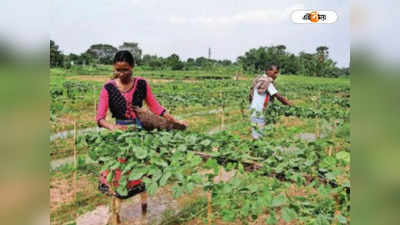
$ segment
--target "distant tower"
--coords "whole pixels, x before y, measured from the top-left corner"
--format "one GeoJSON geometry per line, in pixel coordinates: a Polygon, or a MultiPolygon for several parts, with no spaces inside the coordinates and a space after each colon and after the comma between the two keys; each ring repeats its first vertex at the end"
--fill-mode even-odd
{"type": "Polygon", "coordinates": [[[208,59],[211,59],[211,48],[209,48],[208,51],[208,59]]]}

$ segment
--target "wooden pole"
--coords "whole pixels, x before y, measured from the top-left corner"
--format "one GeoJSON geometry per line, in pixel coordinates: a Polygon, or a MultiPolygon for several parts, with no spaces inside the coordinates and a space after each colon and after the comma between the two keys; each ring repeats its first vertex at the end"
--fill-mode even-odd
{"type": "Polygon", "coordinates": [[[111,201],[111,215],[110,219],[111,221],[111,225],[117,225],[121,223],[119,213],[120,211],[120,199],[114,196],[112,196],[111,201]]]}
{"type": "Polygon", "coordinates": [[[211,224],[211,218],[212,210],[211,206],[212,196],[211,191],[207,193],[208,201],[207,205],[208,209],[207,216],[208,224],[211,224]]]}
{"type": "Polygon", "coordinates": [[[334,121],[334,122],[331,134],[331,139],[335,139],[336,125],[336,121],[334,121]]]}
{"type": "Polygon", "coordinates": [[[74,135],[73,139],[74,143],[73,143],[74,159],[74,166],[76,170],[77,168],[77,149],[76,145],[77,135],[77,126],[76,119],[73,123],[74,127],[74,135]]]}
{"type": "Polygon", "coordinates": [[[114,197],[115,201],[115,208],[116,220],[116,224],[120,224],[121,220],[120,222],[120,211],[121,203],[121,199],[114,197]]]}
{"type": "Polygon", "coordinates": [[[315,127],[316,131],[315,129],[316,136],[319,140],[320,137],[320,131],[319,126],[320,120],[319,122],[319,117],[317,117],[316,122],[316,129],[315,127]]]}
{"type": "Polygon", "coordinates": [[[77,130],[76,126],[76,122],[75,119],[73,123],[74,129],[73,145],[74,155],[74,166],[73,183],[73,192],[75,201],[77,201],[77,155],[76,142],[77,130]]]}
{"type": "Polygon", "coordinates": [[[221,110],[222,115],[221,116],[221,130],[223,130],[224,126],[224,105],[223,92],[220,92],[220,96],[222,101],[221,110]]]}
{"type": "Polygon", "coordinates": [[[97,112],[97,105],[96,96],[96,92],[95,85],[93,85],[93,89],[94,103],[94,116],[96,116],[97,112]]]}
{"type": "MultiPolygon", "coordinates": [[[[319,116],[317,116],[316,121],[316,135],[319,140],[320,137],[320,128],[319,126],[320,120],[319,116]]],[[[320,93],[319,91],[317,98],[317,107],[319,111],[320,108],[320,93]]]]}
{"type": "Polygon", "coordinates": [[[147,213],[147,194],[146,192],[142,192],[140,195],[141,199],[142,215],[146,215],[147,213]]]}

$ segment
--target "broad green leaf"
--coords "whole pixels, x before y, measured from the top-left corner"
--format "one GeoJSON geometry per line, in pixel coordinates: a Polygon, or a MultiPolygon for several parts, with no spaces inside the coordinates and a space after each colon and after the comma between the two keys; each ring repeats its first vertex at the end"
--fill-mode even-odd
{"type": "Polygon", "coordinates": [[[283,195],[279,195],[275,197],[272,200],[271,207],[279,207],[285,204],[286,202],[286,200],[284,196],[283,195]]]}
{"type": "Polygon", "coordinates": [[[268,190],[266,193],[265,191],[262,197],[263,203],[263,205],[266,207],[270,206],[272,203],[272,197],[270,192],[268,190]]]}
{"type": "Polygon", "coordinates": [[[158,188],[158,186],[156,182],[151,182],[150,185],[146,186],[146,190],[148,194],[149,192],[149,195],[154,195],[156,192],[158,188]]]}
{"type": "Polygon", "coordinates": [[[218,163],[217,163],[216,159],[209,158],[204,165],[206,167],[204,168],[210,169],[214,169],[218,167],[218,163]]]}
{"type": "Polygon", "coordinates": [[[133,168],[135,168],[133,167],[137,164],[134,160],[133,162],[128,163],[126,167],[124,168],[123,173],[127,173],[128,172],[133,168]]]}
{"type": "Polygon", "coordinates": [[[204,146],[206,146],[210,145],[211,141],[207,139],[204,140],[199,143],[204,146]]]}
{"type": "Polygon", "coordinates": [[[182,195],[183,193],[183,187],[179,185],[176,185],[172,187],[173,196],[175,199],[182,195]]]}
{"type": "Polygon", "coordinates": [[[196,166],[200,164],[201,164],[202,160],[203,159],[199,156],[194,156],[191,160],[191,162],[192,166],[196,166]]]}
{"type": "Polygon", "coordinates": [[[162,171],[161,170],[157,168],[154,168],[150,170],[149,173],[150,174],[152,175],[152,179],[155,183],[156,182],[160,179],[162,175],[162,171]]]}
{"type": "Polygon", "coordinates": [[[342,224],[347,224],[347,219],[343,216],[339,214],[337,217],[338,221],[342,224]]]}
{"type": "Polygon", "coordinates": [[[330,225],[329,221],[328,220],[325,216],[320,215],[319,214],[317,218],[314,222],[313,225],[330,225]]]}
{"type": "Polygon", "coordinates": [[[239,162],[238,166],[238,170],[240,173],[244,173],[245,171],[244,172],[244,168],[241,162],[240,164],[239,162]]]}
{"type": "Polygon", "coordinates": [[[319,163],[319,167],[322,168],[327,169],[334,168],[336,165],[336,159],[333,157],[327,157],[325,158],[319,163]]]}
{"type": "Polygon", "coordinates": [[[252,193],[257,192],[258,188],[259,187],[255,184],[252,184],[248,186],[248,188],[251,194],[252,193]]]}
{"type": "Polygon", "coordinates": [[[249,200],[246,200],[240,210],[240,213],[242,217],[247,217],[249,213],[249,211],[250,205],[249,200]]]}
{"type": "Polygon", "coordinates": [[[159,159],[155,159],[153,160],[154,164],[155,164],[162,167],[168,167],[168,163],[163,160],[158,158],[159,159]]]}
{"type": "Polygon", "coordinates": [[[113,172],[111,171],[110,170],[106,178],[108,183],[111,183],[113,178],[113,172]]]}
{"type": "Polygon", "coordinates": [[[287,223],[291,222],[292,220],[296,218],[296,212],[294,210],[287,207],[281,209],[281,216],[283,220],[287,223]]]}
{"type": "Polygon", "coordinates": [[[185,187],[186,192],[190,194],[192,193],[194,187],[193,183],[190,183],[190,182],[186,184],[185,187]]]}
{"type": "Polygon", "coordinates": [[[222,220],[227,222],[231,222],[234,221],[236,216],[235,215],[233,211],[228,209],[223,210],[221,212],[222,216],[222,220]]]}
{"type": "Polygon", "coordinates": [[[336,154],[336,159],[338,160],[342,160],[346,162],[347,163],[351,162],[350,161],[350,153],[345,151],[342,151],[336,154]]]}
{"type": "Polygon", "coordinates": [[[126,196],[128,193],[127,187],[122,185],[119,185],[117,189],[116,188],[116,192],[118,192],[118,194],[122,196],[126,196]]]}
{"type": "Polygon", "coordinates": [[[120,167],[120,163],[117,161],[114,163],[113,164],[110,168],[111,171],[113,171],[120,167]]]}
{"type": "Polygon", "coordinates": [[[133,169],[129,175],[129,180],[137,180],[139,179],[148,172],[148,169],[146,168],[139,168],[137,169],[133,169]]]}
{"type": "Polygon", "coordinates": [[[183,152],[187,150],[187,146],[183,144],[182,144],[178,146],[177,151],[183,152]]]}
{"type": "Polygon", "coordinates": [[[179,181],[183,181],[184,179],[183,172],[181,171],[176,171],[175,174],[174,174],[179,181]]]}
{"type": "Polygon", "coordinates": [[[119,182],[119,186],[126,186],[128,182],[127,180],[127,176],[126,175],[122,175],[120,178],[119,182]]]}
{"type": "Polygon", "coordinates": [[[266,221],[267,224],[270,225],[276,225],[278,221],[277,222],[276,213],[274,211],[270,211],[270,213],[266,221]]]}
{"type": "Polygon", "coordinates": [[[145,159],[147,156],[147,151],[144,149],[140,147],[136,147],[135,150],[135,154],[136,158],[141,159],[145,159]]]}
{"type": "Polygon", "coordinates": [[[166,172],[162,177],[159,182],[161,187],[162,186],[163,186],[167,184],[168,180],[171,176],[172,175],[171,172],[166,172]]]}
{"type": "Polygon", "coordinates": [[[93,161],[97,161],[98,157],[98,155],[96,151],[92,150],[90,150],[89,153],[90,160],[91,158],[93,161]]]}

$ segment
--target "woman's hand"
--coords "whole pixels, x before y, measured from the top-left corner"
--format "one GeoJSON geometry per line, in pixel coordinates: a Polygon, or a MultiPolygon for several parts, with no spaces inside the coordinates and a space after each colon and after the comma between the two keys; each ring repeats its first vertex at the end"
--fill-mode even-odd
{"type": "Polygon", "coordinates": [[[123,125],[112,125],[111,127],[111,131],[120,130],[125,131],[129,128],[127,126],[123,125]]]}
{"type": "Polygon", "coordinates": [[[167,112],[162,116],[165,118],[170,121],[186,126],[187,126],[187,123],[183,121],[179,121],[174,118],[167,112]]]}
{"type": "Polygon", "coordinates": [[[184,121],[174,121],[177,123],[183,125],[187,127],[189,125],[184,121]]]}

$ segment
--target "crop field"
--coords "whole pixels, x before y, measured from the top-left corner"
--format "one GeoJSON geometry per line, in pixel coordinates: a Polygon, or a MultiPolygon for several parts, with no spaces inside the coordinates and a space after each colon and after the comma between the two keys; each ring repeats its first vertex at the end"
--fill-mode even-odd
{"type": "MultiPolygon", "coordinates": [[[[256,74],[244,74],[235,69],[212,71],[146,71],[135,68],[134,75],[144,77],[149,83],[158,101],[175,117],[188,123],[186,131],[146,131],[112,132],[97,128],[95,117],[97,102],[102,85],[111,77],[112,70],[111,66],[99,66],[95,68],[83,67],[67,70],[56,68],[50,70],[50,168],[50,198],[51,224],[106,224],[110,214],[110,198],[97,190],[99,171],[119,169],[123,171],[121,180],[141,179],[146,184],[149,206],[147,216],[142,216],[138,207],[139,196],[124,200],[121,207],[122,224],[303,224],[307,225],[350,224],[350,80],[346,78],[324,78],[281,74],[276,81],[277,90],[295,104],[292,108],[276,101],[268,107],[264,116],[267,122],[262,139],[256,140],[251,139],[251,125],[249,119],[249,88],[256,74]],[[128,159],[124,164],[117,161],[116,157],[128,159]],[[101,166],[98,161],[104,162],[101,166]]],[[[126,183],[121,182],[115,191],[122,195],[127,194],[126,183]]],[[[114,174],[109,172],[108,180],[112,182],[114,174]]],[[[107,120],[112,121],[110,113],[107,120]]]]}

